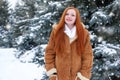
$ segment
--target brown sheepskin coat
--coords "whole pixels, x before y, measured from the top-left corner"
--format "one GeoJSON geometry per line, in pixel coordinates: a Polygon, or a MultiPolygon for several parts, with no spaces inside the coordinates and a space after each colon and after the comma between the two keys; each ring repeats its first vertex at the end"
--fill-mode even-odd
{"type": "MultiPolygon", "coordinates": [[[[85,77],[88,79],[90,79],[91,75],[91,71],[93,63],[93,57],[92,48],[90,43],[90,39],[88,31],[85,28],[85,40],[84,45],[85,43],[85,49],[84,53],[80,54],[82,55],[77,54],[76,42],[77,38],[78,37],[74,38],[70,43],[69,37],[66,34],[62,37],[65,37],[65,45],[64,43],[65,48],[66,48],[64,53],[61,54],[60,52],[56,52],[54,48],[55,42],[55,32],[56,28],[52,28],[54,29],[52,30],[48,44],[46,48],[45,55],[45,67],[47,71],[48,71],[54,68],[57,70],[57,79],[58,80],[75,80],[77,73],[79,72],[85,77]]],[[[50,79],[52,80],[56,80],[56,79],[50,79]]],[[[81,79],[76,79],[79,80],[81,79]]],[[[81,33],[80,35],[82,35],[81,33]]]]}

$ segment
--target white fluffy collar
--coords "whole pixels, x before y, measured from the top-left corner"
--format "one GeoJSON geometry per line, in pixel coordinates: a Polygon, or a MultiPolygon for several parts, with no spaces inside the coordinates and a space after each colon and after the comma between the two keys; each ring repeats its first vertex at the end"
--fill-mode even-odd
{"type": "Polygon", "coordinates": [[[65,27],[64,31],[70,39],[75,37],[76,35],[76,26],[75,26],[71,29],[70,30],[66,24],[65,23],[65,27]]]}

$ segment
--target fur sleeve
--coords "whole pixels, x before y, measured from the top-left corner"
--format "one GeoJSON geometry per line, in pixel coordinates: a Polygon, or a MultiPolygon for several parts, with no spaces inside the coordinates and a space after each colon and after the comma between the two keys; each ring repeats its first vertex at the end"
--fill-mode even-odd
{"type": "Polygon", "coordinates": [[[47,71],[48,71],[53,68],[55,68],[55,58],[56,54],[54,50],[54,44],[55,46],[54,37],[54,27],[50,35],[49,41],[45,50],[45,57],[44,55],[45,59],[45,67],[47,71]]]}
{"type": "Polygon", "coordinates": [[[93,63],[93,56],[92,47],[90,41],[90,37],[88,31],[85,33],[87,33],[85,41],[85,50],[83,54],[82,55],[82,66],[80,72],[83,76],[89,79],[90,79],[91,75],[91,71],[93,63]]]}

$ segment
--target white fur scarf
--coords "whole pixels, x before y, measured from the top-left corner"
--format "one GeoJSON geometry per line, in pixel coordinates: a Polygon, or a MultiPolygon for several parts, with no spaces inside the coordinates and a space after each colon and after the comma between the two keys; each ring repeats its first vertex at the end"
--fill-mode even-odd
{"type": "Polygon", "coordinates": [[[76,35],[76,26],[75,26],[71,29],[70,30],[66,24],[65,25],[65,30],[64,31],[70,39],[75,37],[76,35]]]}

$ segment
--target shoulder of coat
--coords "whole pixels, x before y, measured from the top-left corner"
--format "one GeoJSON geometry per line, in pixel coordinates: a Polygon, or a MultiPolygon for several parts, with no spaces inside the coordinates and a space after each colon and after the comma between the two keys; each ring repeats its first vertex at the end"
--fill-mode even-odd
{"type": "Polygon", "coordinates": [[[85,29],[85,24],[84,26],[83,22],[81,22],[82,25],[85,29]]]}
{"type": "Polygon", "coordinates": [[[88,34],[89,34],[89,32],[85,27],[85,33],[88,34]]]}
{"type": "Polygon", "coordinates": [[[57,24],[53,24],[52,27],[52,31],[55,35],[57,31],[57,24]]]}
{"type": "Polygon", "coordinates": [[[58,28],[57,27],[57,24],[53,24],[52,27],[54,29],[58,28]]]}
{"type": "Polygon", "coordinates": [[[84,23],[81,22],[82,26],[83,25],[85,36],[85,38],[90,35],[89,34],[88,28],[87,30],[84,24],[84,23]]]}
{"type": "Polygon", "coordinates": [[[82,25],[84,29],[85,33],[89,34],[87,33],[89,33],[85,26],[83,22],[81,22],[82,25]]]}

